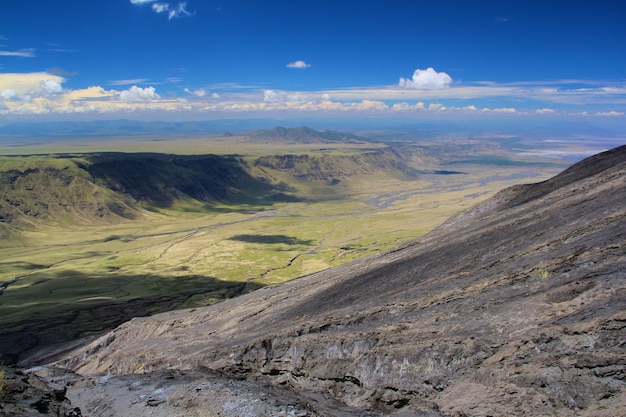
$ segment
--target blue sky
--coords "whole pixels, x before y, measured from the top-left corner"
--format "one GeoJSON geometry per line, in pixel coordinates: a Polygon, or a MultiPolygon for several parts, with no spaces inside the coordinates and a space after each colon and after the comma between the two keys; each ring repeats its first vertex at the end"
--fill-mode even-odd
{"type": "Polygon", "coordinates": [[[188,0],[183,2],[164,0],[0,0],[0,121],[136,118],[146,120],[196,120],[230,117],[389,117],[418,118],[447,117],[461,119],[499,116],[545,118],[552,117],[626,120],[626,3],[622,1],[519,1],[281,0],[188,0]]]}

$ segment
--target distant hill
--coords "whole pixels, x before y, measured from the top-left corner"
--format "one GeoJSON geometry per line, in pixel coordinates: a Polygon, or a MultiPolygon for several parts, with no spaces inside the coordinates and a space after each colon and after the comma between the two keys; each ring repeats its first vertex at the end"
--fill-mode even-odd
{"type": "MultiPolygon", "coordinates": [[[[406,416],[621,416],[626,406],[626,179],[626,145],[578,163],[552,179],[538,184],[508,188],[490,199],[458,215],[429,234],[402,247],[205,308],[172,312],[133,320],[76,351],[67,354],[57,364],[87,375],[109,374],[105,383],[132,381],[136,372],[144,373],[141,378],[157,378],[161,369],[168,369],[167,386],[183,379],[172,370],[214,372],[224,377],[224,385],[230,379],[287,388],[308,411],[297,415],[330,416],[396,414],[406,416]]],[[[133,401],[126,387],[102,395],[98,401],[133,401]]],[[[173,410],[182,400],[178,397],[160,402],[161,410],[173,410]]],[[[232,400],[212,398],[219,410],[232,400]]]]}
{"type": "Polygon", "coordinates": [[[250,141],[259,142],[274,142],[297,143],[322,143],[326,142],[331,143],[337,142],[354,143],[370,142],[372,140],[365,138],[356,136],[351,134],[328,130],[322,131],[318,131],[305,126],[293,128],[287,128],[279,126],[269,130],[256,130],[245,134],[250,141]]]}

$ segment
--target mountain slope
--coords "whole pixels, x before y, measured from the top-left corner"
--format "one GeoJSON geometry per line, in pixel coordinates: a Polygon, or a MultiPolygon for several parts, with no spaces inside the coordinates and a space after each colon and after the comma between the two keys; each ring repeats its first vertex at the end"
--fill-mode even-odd
{"type": "Polygon", "coordinates": [[[296,197],[284,195],[282,189],[250,175],[245,162],[237,157],[212,155],[182,156],[152,153],[148,154],[102,153],[98,154],[7,157],[0,161],[0,234],[10,226],[18,228],[40,222],[67,222],[82,224],[105,222],[113,222],[140,217],[142,207],[170,207],[185,199],[193,199],[200,203],[210,204],[218,202],[235,204],[239,202],[266,204],[296,197]]]}
{"type": "MultiPolygon", "coordinates": [[[[401,248],[255,292],[205,309],[172,312],[131,321],[62,359],[57,365],[71,368],[83,374],[151,372],[163,368],[188,369],[208,368],[227,376],[289,388],[310,404],[326,396],[341,401],[357,415],[366,409],[375,414],[403,411],[403,415],[472,416],[546,415],[557,416],[619,416],[626,404],[626,269],[626,145],[582,162],[544,184],[507,189],[474,209],[460,214],[426,236],[401,248]]],[[[348,415],[328,412],[312,415],[348,415]]]]}

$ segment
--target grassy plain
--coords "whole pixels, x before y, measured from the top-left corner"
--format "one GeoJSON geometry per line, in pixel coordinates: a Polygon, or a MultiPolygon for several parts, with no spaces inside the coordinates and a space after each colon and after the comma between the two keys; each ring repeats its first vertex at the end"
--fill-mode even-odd
{"type": "MultiPolygon", "coordinates": [[[[43,334],[41,327],[50,318],[59,317],[62,329],[55,335],[40,335],[38,343],[57,341],[102,330],[130,317],[166,309],[207,305],[229,296],[270,284],[276,284],[397,246],[418,237],[444,221],[453,214],[478,202],[509,185],[545,179],[561,170],[561,166],[518,163],[495,165],[465,162],[454,165],[454,170],[464,173],[446,175],[433,173],[438,166],[419,166],[432,170],[411,178],[401,178],[381,172],[353,176],[332,187],[323,180],[297,184],[282,170],[271,171],[278,181],[286,181],[302,198],[289,202],[266,202],[262,204],[231,203],[213,204],[210,209],[194,200],[182,201],[167,207],[150,207],[133,220],[89,224],[72,222],[40,223],[20,231],[20,239],[10,239],[0,242],[0,284],[5,287],[0,299],[0,324],[12,335],[34,328],[43,334]]],[[[167,140],[123,139],[60,142],[0,149],[0,153],[40,154],[114,151],[133,152],[157,152],[181,154],[237,154],[250,159],[265,155],[304,154],[354,155],[368,149],[385,147],[380,144],[307,144],[288,146],[246,142],[242,136],[167,140]]]]}

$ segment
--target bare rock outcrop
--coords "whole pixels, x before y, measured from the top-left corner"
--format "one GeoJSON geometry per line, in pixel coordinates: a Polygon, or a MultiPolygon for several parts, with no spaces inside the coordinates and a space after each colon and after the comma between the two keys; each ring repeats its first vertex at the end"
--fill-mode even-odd
{"type": "MultiPolygon", "coordinates": [[[[177,311],[133,320],[84,347],[60,359],[57,364],[84,375],[153,373],[163,369],[194,370],[205,368],[229,378],[252,381],[293,391],[302,398],[327,398],[363,413],[425,416],[617,416],[626,408],[626,145],[584,161],[545,183],[510,188],[471,210],[460,214],[428,235],[402,247],[273,287],[268,287],[205,309],[177,311]]],[[[349,415],[327,411],[318,415],[349,415]]]]}
{"type": "Polygon", "coordinates": [[[65,383],[55,384],[35,374],[18,371],[8,368],[4,368],[1,373],[0,390],[0,416],[35,416],[66,417],[81,417],[82,413],[80,408],[73,406],[66,396],[67,390],[65,383]]]}

